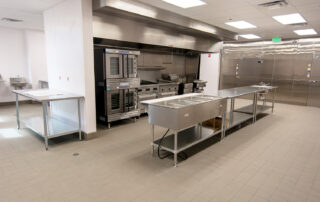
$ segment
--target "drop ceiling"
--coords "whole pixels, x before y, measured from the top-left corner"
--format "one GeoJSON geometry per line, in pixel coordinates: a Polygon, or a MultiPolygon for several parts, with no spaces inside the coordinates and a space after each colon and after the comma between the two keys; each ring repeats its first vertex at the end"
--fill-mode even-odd
{"type": "MultiPolygon", "coordinates": [[[[274,9],[263,8],[257,5],[264,3],[269,2],[274,0],[203,0],[207,5],[184,9],[167,3],[161,0],[136,0],[138,1],[164,9],[198,20],[241,34],[254,34],[260,36],[262,40],[268,40],[274,37],[281,37],[284,39],[301,38],[292,31],[294,30],[307,29],[311,28],[315,29],[320,34],[320,0],[287,0],[288,5],[281,8],[274,9]],[[300,13],[308,23],[307,25],[283,25],[273,19],[272,16],[283,15],[292,13],[300,13]],[[258,27],[257,28],[241,30],[226,25],[225,23],[229,21],[239,21],[242,20],[246,21],[258,27]]],[[[242,41],[248,41],[247,39],[239,38],[242,41]]]]}
{"type": "MultiPolygon", "coordinates": [[[[270,9],[258,7],[258,4],[269,2],[274,0],[203,0],[207,5],[183,9],[167,3],[161,0],[135,0],[167,10],[220,27],[241,34],[254,34],[260,36],[262,40],[267,40],[276,37],[282,37],[283,39],[300,38],[292,31],[295,30],[308,29],[313,28],[319,34],[315,36],[319,38],[320,28],[320,16],[319,12],[320,8],[320,0],[287,0],[288,4],[287,6],[277,9],[270,10],[270,9]],[[300,13],[309,24],[296,26],[288,25],[283,25],[273,19],[272,16],[289,14],[292,13],[300,13]],[[246,21],[258,27],[257,28],[241,30],[229,26],[224,23],[231,21],[239,21],[242,20],[246,21]]],[[[24,1],[20,0],[0,0],[0,19],[6,17],[25,20],[23,21],[25,22],[15,23],[0,21],[0,26],[30,29],[43,29],[43,21],[42,12],[47,9],[64,0],[28,0],[24,1]]],[[[249,41],[241,37],[238,39],[244,41],[249,41]]]]}

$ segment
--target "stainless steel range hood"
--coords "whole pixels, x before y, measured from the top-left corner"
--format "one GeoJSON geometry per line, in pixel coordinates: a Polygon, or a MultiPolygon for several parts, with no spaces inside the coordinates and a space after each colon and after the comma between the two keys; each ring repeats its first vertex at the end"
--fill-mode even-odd
{"type": "Polygon", "coordinates": [[[236,40],[236,33],[195,20],[168,11],[135,1],[129,0],[93,0],[93,31],[94,37],[99,38],[109,39],[132,42],[175,47],[203,51],[213,51],[215,44],[220,41],[236,40]]]}

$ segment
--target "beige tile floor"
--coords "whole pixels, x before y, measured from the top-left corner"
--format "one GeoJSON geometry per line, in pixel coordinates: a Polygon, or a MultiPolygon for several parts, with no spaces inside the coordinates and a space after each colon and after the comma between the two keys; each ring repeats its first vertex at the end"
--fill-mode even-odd
{"type": "MultiPolygon", "coordinates": [[[[101,126],[97,138],[79,142],[76,136],[63,137],[50,141],[49,152],[44,150],[43,140],[26,129],[17,130],[15,120],[15,106],[5,107],[0,107],[0,201],[139,201],[215,201],[219,202],[228,201],[283,201],[320,201],[320,109],[316,108],[277,104],[273,115],[268,116],[229,135],[222,141],[214,144],[198,152],[179,164],[178,168],[173,168],[171,159],[160,160],[150,155],[149,138],[149,129],[146,116],[134,123],[129,121],[116,125],[108,130],[101,126]],[[72,155],[79,152],[78,156],[72,155]]],[[[41,108],[37,105],[25,105],[21,106],[23,116],[29,116],[40,112],[41,108]]],[[[157,128],[157,135],[161,135],[166,129],[157,128]]]]}

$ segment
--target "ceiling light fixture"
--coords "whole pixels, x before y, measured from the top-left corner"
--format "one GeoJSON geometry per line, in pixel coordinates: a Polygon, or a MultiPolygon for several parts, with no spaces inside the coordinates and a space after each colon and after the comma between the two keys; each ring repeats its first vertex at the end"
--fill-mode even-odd
{"type": "Polygon", "coordinates": [[[179,7],[184,8],[196,7],[197,6],[205,5],[206,3],[201,0],[161,0],[167,3],[172,4],[179,7]]]}
{"type": "Polygon", "coordinates": [[[281,15],[277,16],[273,16],[274,19],[282,24],[286,25],[291,24],[304,23],[307,21],[298,13],[293,13],[295,14],[281,15]]]}
{"type": "Polygon", "coordinates": [[[318,33],[313,29],[304,29],[302,30],[294,30],[294,32],[298,35],[304,36],[305,35],[315,35],[318,33]]]}
{"type": "Polygon", "coordinates": [[[227,24],[227,25],[235,27],[239,29],[245,29],[256,28],[256,26],[252,24],[245,21],[236,21],[232,22],[228,22],[224,23],[227,24]]]}
{"type": "Polygon", "coordinates": [[[262,37],[252,34],[244,34],[242,35],[238,35],[241,37],[247,39],[258,39],[262,37]]]}
{"type": "Polygon", "coordinates": [[[137,14],[144,16],[150,17],[151,18],[155,18],[157,14],[154,10],[149,9],[139,5],[135,3],[131,3],[122,1],[111,1],[109,6],[125,11],[137,14]]]}

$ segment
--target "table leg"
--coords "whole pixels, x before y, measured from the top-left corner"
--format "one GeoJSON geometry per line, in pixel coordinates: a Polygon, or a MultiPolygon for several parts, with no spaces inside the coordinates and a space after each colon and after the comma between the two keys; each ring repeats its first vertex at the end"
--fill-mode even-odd
{"type": "Polygon", "coordinates": [[[78,125],[79,133],[78,131],[79,135],[79,140],[81,141],[82,140],[81,131],[82,133],[81,126],[81,118],[80,103],[80,99],[77,99],[78,114],[78,125]]]}
{"type": "Polygon", "coordinates": [[[16,94],[16,114],[17,124],[17,128],[20,129],[20,118],[19,109],[19,105],[18,94],[16,94]]]}
{"type": "Polygon", "coordinates": [[[200,124],[200,129],[199,133],[201,138],[202,138],[202,121],[200,124]]]}
{"type": "Polygon", "coordinates": [[[178,148],[177,149],[178,142],[178,137],[177,139],[178,133],[177,131],[174,131],[174,166],[177,167],[177,160],[178,152],[177,154],[178,148]]]}
{"type": "Polygon", "coordinates": [[[45,146],[46,150],[48,150],[48,102],[44,102],[42,103],[43,107],[43,116],[44,126],[44,130],[45,146]]]}
{"type": "Polygon", "coordinates": [[[226,114],[224,114],[222,115],[222,119],[221,134],[221,139],[224,139],[225,135],[226,123],[226,114]]]}
{"type": "Polygon", "coordinates": [[[151,125],[151,152],[154,157],[154,125],[151,125]]]}
{"type": "Polygon", "coordinates": [[[257,108],[257,93],[254,93],[253,106],[253,122],[256,122],[256,118],[257,108]]]}
{"type": "Polygon", "coordinates": [[[273,89],[273,93],[272,106],[272,114],[274,111],[275,97],[276,90],[277,89],[273,89]]]}
{"type": "Polygon", "coordinates": [[[233,122],[233,115],[235,102],[235,98],[231,98],[230,113],[230,122],[231,126],[233,122]]]}

